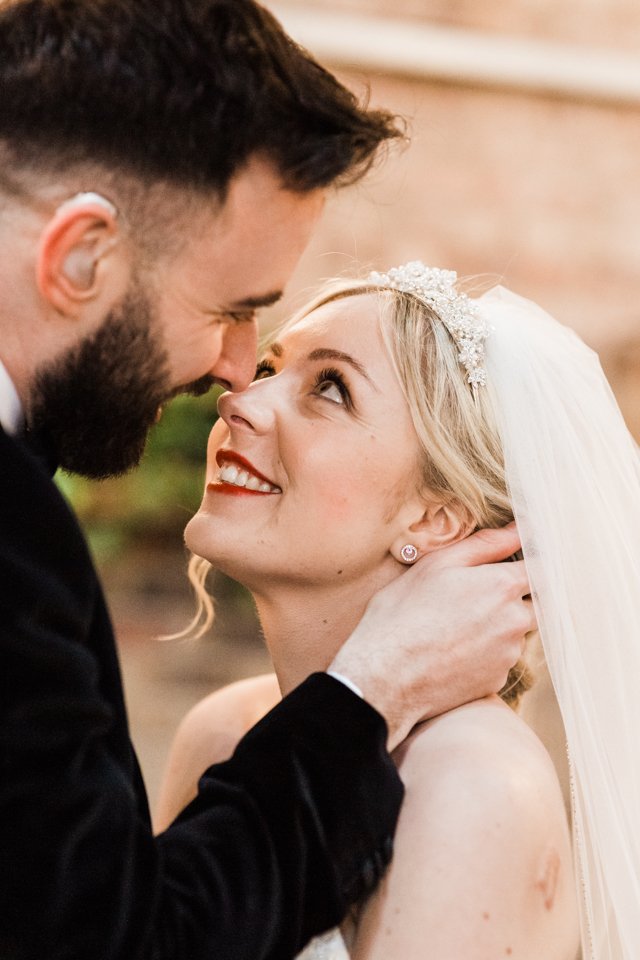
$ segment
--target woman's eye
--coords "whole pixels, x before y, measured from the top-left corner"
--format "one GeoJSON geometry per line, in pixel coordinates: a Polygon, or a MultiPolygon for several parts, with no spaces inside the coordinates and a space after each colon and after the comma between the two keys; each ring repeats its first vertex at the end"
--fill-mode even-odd
{"type": "Polygon", "coordinates": [[[263,360],[258,363],[253,380],[255,381],[273,376],[276,374],[275,366],[267,360],[263,360]]]}
{"type": "Polygon", "coordinates": [[[353,406],[350,393],[344,378],[340,371],[334,368],[330,368],[320,372],[315,379],[314,392],[321,397],[334,403],[343,405],[349,409],[353,406]]]}
{"type": "Polygon", "coordinates": [[[331,380],[325,380],[318,384],[318,392],[326,399],[341,404],[345,401],[344,400],[342,393],[337,384],[331,380]]]}

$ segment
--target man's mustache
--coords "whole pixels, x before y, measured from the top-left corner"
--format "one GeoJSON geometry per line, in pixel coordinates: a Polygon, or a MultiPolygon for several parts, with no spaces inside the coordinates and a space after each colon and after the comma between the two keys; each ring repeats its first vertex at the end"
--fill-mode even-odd
{"type": "Polygon", "coordinates": [[[197,397],[201,396],[209,392],[219,381],[212,375],[206,374],[200,378],[187,384],[174,388],[166,398],[167,402],[177,396],[182,395],[187,395],[197,397]]]}

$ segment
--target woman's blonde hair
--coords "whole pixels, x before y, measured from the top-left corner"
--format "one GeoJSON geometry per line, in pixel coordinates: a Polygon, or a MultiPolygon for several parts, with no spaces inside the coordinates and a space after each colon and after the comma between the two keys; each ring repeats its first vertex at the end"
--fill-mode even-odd
{"type": "MultiPolygon", "coordinates": [[[[315,298],[279,329],[279,334],[324,304],[363,294],[375,294],[380,302],[381,331],[407,402],[422,452],[422,489],[444,503],[451,504],[468,520],[471,529],[502,526],[514,519],[507,489],[502,448],[491,401],[486,388],[473,389],[467,382],[465,371],[458,360],[458,350],[445,326],[431,307],[413,294],[372,285],[366,281],[336,280],[325,285],[315,298]]],[[[209,627],[213,619],[213,607],[203,584],[211,565],[199,558],[191,558],[189,574],[198,598],[199,609],[192,626],[202,619],[199,635],[209,627]]],[[[523,660],[512,668],[500,696],[514,707],[532,682],[531,673],[523,660]]]]}

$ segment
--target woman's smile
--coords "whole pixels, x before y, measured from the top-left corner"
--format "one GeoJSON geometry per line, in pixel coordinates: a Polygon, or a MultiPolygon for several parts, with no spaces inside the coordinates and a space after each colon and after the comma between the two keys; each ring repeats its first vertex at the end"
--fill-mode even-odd
{"type": "Polygon", "coordinates": [[[216,454],[216,461],[220,469],[215,480],[207,485],[207,491],[229,495],[270,495],[283,493],[281,488],[273,483],[244,457],[232,450],[220,448],[216,454]]]}

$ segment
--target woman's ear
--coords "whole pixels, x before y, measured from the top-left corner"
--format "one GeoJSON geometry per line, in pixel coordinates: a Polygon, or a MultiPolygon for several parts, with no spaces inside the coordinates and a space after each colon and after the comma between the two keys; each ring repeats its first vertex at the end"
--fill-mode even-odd
{"type": "Polygon", "coordinates": [[[111,300],[114,288],[120,287],[121,276],[113,276],[114,272],[122,275],[125,265],[116,250],[121,239],[115,208],[102,198],[87,194],[78,196],[78,200],[61,205],[43,229],[40,237],[36,265],[37,283],[40,294],[61,316],[76,317],[88,302],[99,300],[104,294],[111,300]]]}
{"type": "Polygon", "coordinates": [[[411,563],[423,556],[465,538],[476,528],[468,510],[455,501],[444,503],[435,501],[427,504],[421,517],[409,525],[390,547],[390,551],[396,560],[404,564],[411,563]],[[416,552],[406,549],[407,547],[414,547],[416,552]]]}

